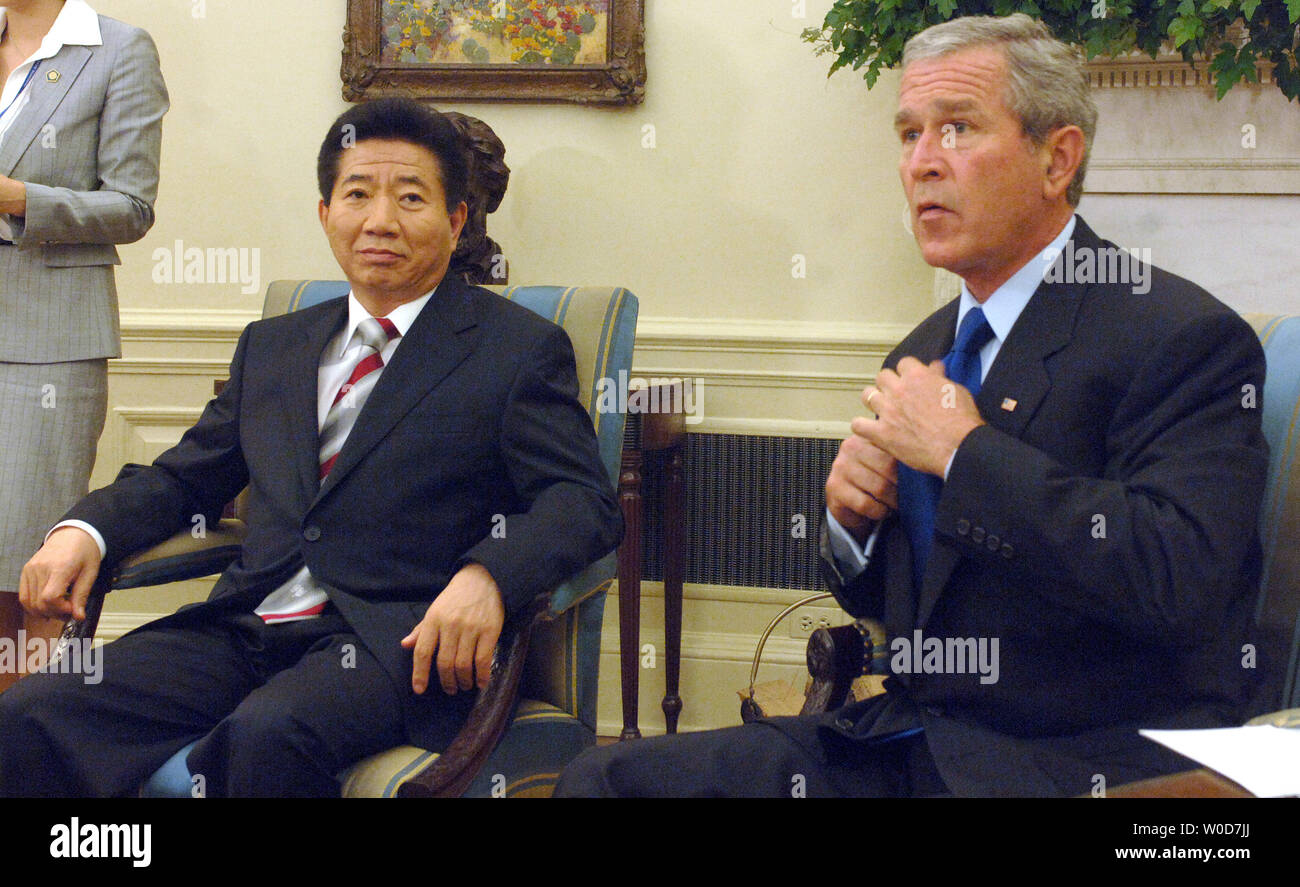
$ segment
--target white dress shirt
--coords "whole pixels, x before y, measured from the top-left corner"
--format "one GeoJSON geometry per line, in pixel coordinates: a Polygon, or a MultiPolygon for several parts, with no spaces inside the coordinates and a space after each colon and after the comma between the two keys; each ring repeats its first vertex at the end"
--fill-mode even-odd
{"type": "MultiPolygon", "coordinates": [[[[1075,227],[1076,216],[1072,215],[1062,230],[1044,250],[1024,265],[982,303],[977,302],[963,280],[954,337],[968,311],[977,306],[981,307],[994,335],[980,350],[981,382],[985,379],[1002,345],[1021,313],[1071,236],[1075,227]]],[[[826,517],[830,547],[841,576],[847,583],[866,569],[879,532],[879,524],[864,545],[859,545],[849,532],[832,517],[827,508],[826,517]]],[[[955,455],[955,450],[946,464],[944,474],[945,481],[955,455]]]]}

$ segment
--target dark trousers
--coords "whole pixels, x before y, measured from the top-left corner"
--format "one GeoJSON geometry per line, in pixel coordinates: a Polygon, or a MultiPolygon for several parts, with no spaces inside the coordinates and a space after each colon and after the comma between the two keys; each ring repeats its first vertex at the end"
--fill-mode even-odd
{"type": "Polygon", "coordinates": [[[942,796],[948,793],[920,732],[891,740],[854,741],[824,727],[825,717],[771,718],[739,727],[629,741],[586,751],[564,770],[555,796],[584,797],[895,797],[942,796]]]}
{"type": "Polygon", "coordinates": [[[207,796],[339,796],[337,775],[364,757],[405,742],[401,700],[390,679],[341,617],[332,611],[314,619],[269,626],[253,613],[228,612],[191,624],[173,622],[144,627],[102,648],[98,683],[88,683],[84,674],[36,673],[0,695],[0,796],[117,796],[134,794],[142,782],[177,750],[198,739],[187,760],[191,774],[200,775],[207,796]]]}

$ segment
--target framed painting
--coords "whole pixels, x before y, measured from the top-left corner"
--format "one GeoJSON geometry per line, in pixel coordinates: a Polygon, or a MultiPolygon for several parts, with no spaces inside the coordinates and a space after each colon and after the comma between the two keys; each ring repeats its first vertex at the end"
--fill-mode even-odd
{"type": "Polygon", "coordinates": [[[350,101],[395,95],[434,99],[574,102],[588,104],[632,105],[643,100],[646,75],[644,52],[644,0],[361,0],[348,0],[342,66],[343,96],[350,101]]]}

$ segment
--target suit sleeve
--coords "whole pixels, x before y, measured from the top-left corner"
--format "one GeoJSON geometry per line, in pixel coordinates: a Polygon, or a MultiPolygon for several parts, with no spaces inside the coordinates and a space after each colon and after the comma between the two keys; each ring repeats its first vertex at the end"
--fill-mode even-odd
{"type": "Polygon", "coordinates": [[[25,218],[14,218],[16,243],[21,246],[39,243],[129,243],[141,239],[152,226],[159,175],[162,118],[170,105],[154,43],[145,31],[132,27],[114,59],[98,124],[99,134],[95,161],[99,184],[98,190],[82,191],[26,181],[27,205],[25,218]]]}
{"type": "Polygon", "coordinates": [[[512,385],[501,429],[501,447],[511,483],[527,509],[506,517],[503,536],[488,535],[467,552],[460,563],[478,562],[488,569],[501,590],[508,613],[514,612],[612,550],[622,538],[623,524],[609,477],[601,462],[591,419],[577,397],[575,361],[568,335],[554,326],[532,348],[512,385]]]}
{"type": "Polygon", "coordinates": [[[1006,568],[1022,577],[1012,594],[1028,589],[1062,607],[1084,611],[1127,632],[1177,646],[1198,643],[1216,630],[1224,596],[1239,586],[1258,551],[1257,520],[1267,467],[1267,447],[1260,432],[1264,359],[1257,337],[1239,317],[1227,311],[1186,321],[1147,355],[1109,419],[1105,434],[1107,458],[1103,477],[1078,476],[1044,451],[987,425],[974,429],[958,449],[940,499],[936,527],[940,539],[957,546],[965,557],[1006,568]],[[1000,538],[995,552],[989,538],[972,539],[972,525],[1000,538]]]}
{"type": "Polygon", "coordinates": [[[239,439],[240,398],[243,366],[249,332],[247,328],[239,339],[230,369],[230,378],[220,395],[208,403],[197,423],[185,433],[179,443],[159,456],[150,467],[131,463],[123,467],[113,484],[90,493],[65,514],[63,520],[82,520],[97,528],[106,543],[105,563],[112,565],[134,552],[160,542],[183,529],[193,529],[200,514],[206,526],[216,524],[224,507],[248,484],[248,473],[239,439]]]}
{"type": "Polygon", "coordinates": [[[897,518],[891,515],[872,532],[865,567],[856,575],[846,576],[832,546],[829,514],[825,516],[820,530],[819,551],[821,573],[828,590],[843,609],[854,618],[883,618],[883,592],[885,584],[886,565],[885,542],[897,518]]]}

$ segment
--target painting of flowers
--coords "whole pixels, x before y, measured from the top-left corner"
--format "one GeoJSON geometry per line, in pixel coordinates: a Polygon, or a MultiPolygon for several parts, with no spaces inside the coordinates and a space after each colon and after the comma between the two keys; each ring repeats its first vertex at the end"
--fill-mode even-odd
{"type": "Polygon", "coordinates": [[[560,0],[383,0],[380,12],[381,59],[386,64],[544,65],[551,66],[604,65],[606,60],[611,0],[580,0],[571,3],[560,0]]]}
{"type": "Polygon", "coordinates": [[[645,0],[348,0],[341,72],[344,100],[358,101],[390,95],[403,95],[435,100],[464,100],[570,102],[588,105],[628,105],[642,102],[645,92],[645,0]]]}

